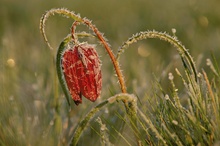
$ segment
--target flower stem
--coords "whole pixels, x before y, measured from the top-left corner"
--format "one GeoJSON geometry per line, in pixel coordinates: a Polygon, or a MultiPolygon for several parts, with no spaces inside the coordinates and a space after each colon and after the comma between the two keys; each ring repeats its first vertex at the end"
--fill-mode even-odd
{"type": "Polygon", "coordinates": [[[83,131],[86,127],[88,122],[92,119],[95,114],[100,111],[101,108],[108,104],[111,104],[115,102],[116,101],[123,100],[121,101],[127,100],[130,104],[134,105],[133,109],[134,108],[133,112],[136,112],[132,114],[136,114],[137,110],[136,109],[136,104],[137,100],[135,96],[133,94],[121,93],[119,94],[118,94],[109,98],[106,100],[102,102],[93,108],[83,119],[77,126],[75,130],[71,141],[70,146],[76,146],[83,131]]]}
{"type": "Polygon", "coordinates": [[[48,41],[47,37],[46,36],[45,29],[45,25],[46,21],[49,17],[54,15],[56,12],[56,14],[60,14],[61,16],[74,19],[77,23],[83,23],[87,25],[97,36],[98,38],[104,46],[106,50],[110,57],[116,72],[121,89],[122,93],[126,93],[126,87],[122,72],[121,73],[120,67],[116,59],[116,58],[108,44],[103,36],[93,24],[88,19],[84,18],[82,18],[78,15],[73,12],[63,8],[60,8],[56,9],[52,9],[48,11],[41,17],[40,24],[40,30],[42,34],[45,41],[49,47],[50,49],[54,49],[53,48],[48,41]]]}
{"type": "Polygon", "coordinates": [[[94,32],[97,36],[104,46],[106,50],[109,55],[109,57],[110,57],[116,72],[121,88],[122,93],[126,93],[127,91],[126,92],[126,87],[122,72],[121,73],[120,67],[117,61],[116,60],[115,56],[112,51],[112,49],[111,49],[101,33],[98,30],[89,20],[84,18],[83,20],[83,24],[84,23],[90,27],[94,32]]]}

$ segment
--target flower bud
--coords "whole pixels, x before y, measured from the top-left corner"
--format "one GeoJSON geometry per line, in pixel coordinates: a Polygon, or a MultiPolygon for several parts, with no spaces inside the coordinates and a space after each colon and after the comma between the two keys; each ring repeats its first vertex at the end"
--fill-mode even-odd
{"type": "Polygon", "coordinates": [[[76,105],[83,102],[82,101],[82,95],[88,99],[93,102],[100,96],[101,92],[102,83],[101,66],[101,62],[95,49],[95,45],[90,45],[87,43],[83,43],[75,45],[69,49],[65,50],[62,57],[62,63],[61,61],[64,76],[66,81],[67,86],[74,101],[76,105]]]}

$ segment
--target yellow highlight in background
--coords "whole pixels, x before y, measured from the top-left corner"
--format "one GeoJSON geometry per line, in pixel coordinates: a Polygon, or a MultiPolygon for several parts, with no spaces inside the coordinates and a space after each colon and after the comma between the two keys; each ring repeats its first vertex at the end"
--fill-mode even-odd
{"type": "Polygon", "coordinates": [[[12,69],[15,65],[15,63],[14,59],[10,58],[7,60],[7,66],[11,67],[12,69]]]}

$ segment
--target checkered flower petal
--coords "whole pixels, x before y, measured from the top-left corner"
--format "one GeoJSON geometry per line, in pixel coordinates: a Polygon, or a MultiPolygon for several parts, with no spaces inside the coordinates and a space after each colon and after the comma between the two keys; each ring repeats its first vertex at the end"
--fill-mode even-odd
{"type": "Polygon", "coordinates": [[[93,102],[100,96],[101,92],[102,82],[101,67],[101,63],[99,59],[98,55],[95,49],[95,45],[90,45],[86,43],[80,43],[82,44],[75,45],[69,49],[65,50],[65,51],[62,57],[62,67],[64,76],[69,90],[73,100],[74,100],[75,104],[77,105],[82,102],[82,95],[88,99],[93,102]]]}

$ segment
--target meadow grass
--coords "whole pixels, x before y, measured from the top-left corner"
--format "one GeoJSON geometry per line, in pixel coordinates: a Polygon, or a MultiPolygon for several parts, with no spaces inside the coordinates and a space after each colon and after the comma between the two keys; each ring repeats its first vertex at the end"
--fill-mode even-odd
{"type": "MultiPolygon", "coordinates": [[[[78,138],[78,145],[189,145],[219,145],[220,123],[219,94],[219,40],[219,14],[217,1],[211,1],[204,6],[204,2],[190,1],[178,2],[174,1],[165,4],[160,1],[149,2],[139,1],[134,2],[122,0],[122,2],[110,1],[79,1],[58,2],[54,1],[44,2],[6,1],[2,0],[0,4],[1,20],[0,36],[1,40],[0,51],[0,145],[67,145],[71,142],[78,127],[84,127],[78,138]],[[141,31],[150,30],[167,31],[173,37],[177,37],[187,47],[193,63],[187,60],[167,42],[156,39],[138,40],[138,42],[129,46],[121,56],[119,62],[124,75],[128,94],[122,94],[110,60],[102,45],[98,45],[97,50],[101,57],[102,62],[103,82],[102,97],[92,104],[84,98],[82,104],[76,107],[71,101],[71,111],[65,98],[57,77],[55,63],[56,49],[50,51],[42,39],[39,30],[39,20],[44,12],[54,7],[67,7],[92,20],[99,30],[105,34],[116,55],[118,46],[124,47],[127,38],[141,31]],[[130,97],[135,106],[135,124],[131,120],[121,100],[130,97]],[[174,33],[170,30],[174,27],[178,31],[174,33]],[[92,114],[86,119],[88,113],[92,114]],[[115,13],[109,13],[114,9],[115,13]],[[159,7],[162,12],[158,11],[159,7]]],[[[58,47],[64,37],[69,33],[72,20],[54,16],[48,23],[46,29],[49,41],[54,48],[58,47]]],[[[92,32],[86,27],[79,27],[78,31],[92,32]]],[[[97,39],[91,38],[86,41],[97,44],[97,39]]]]}

